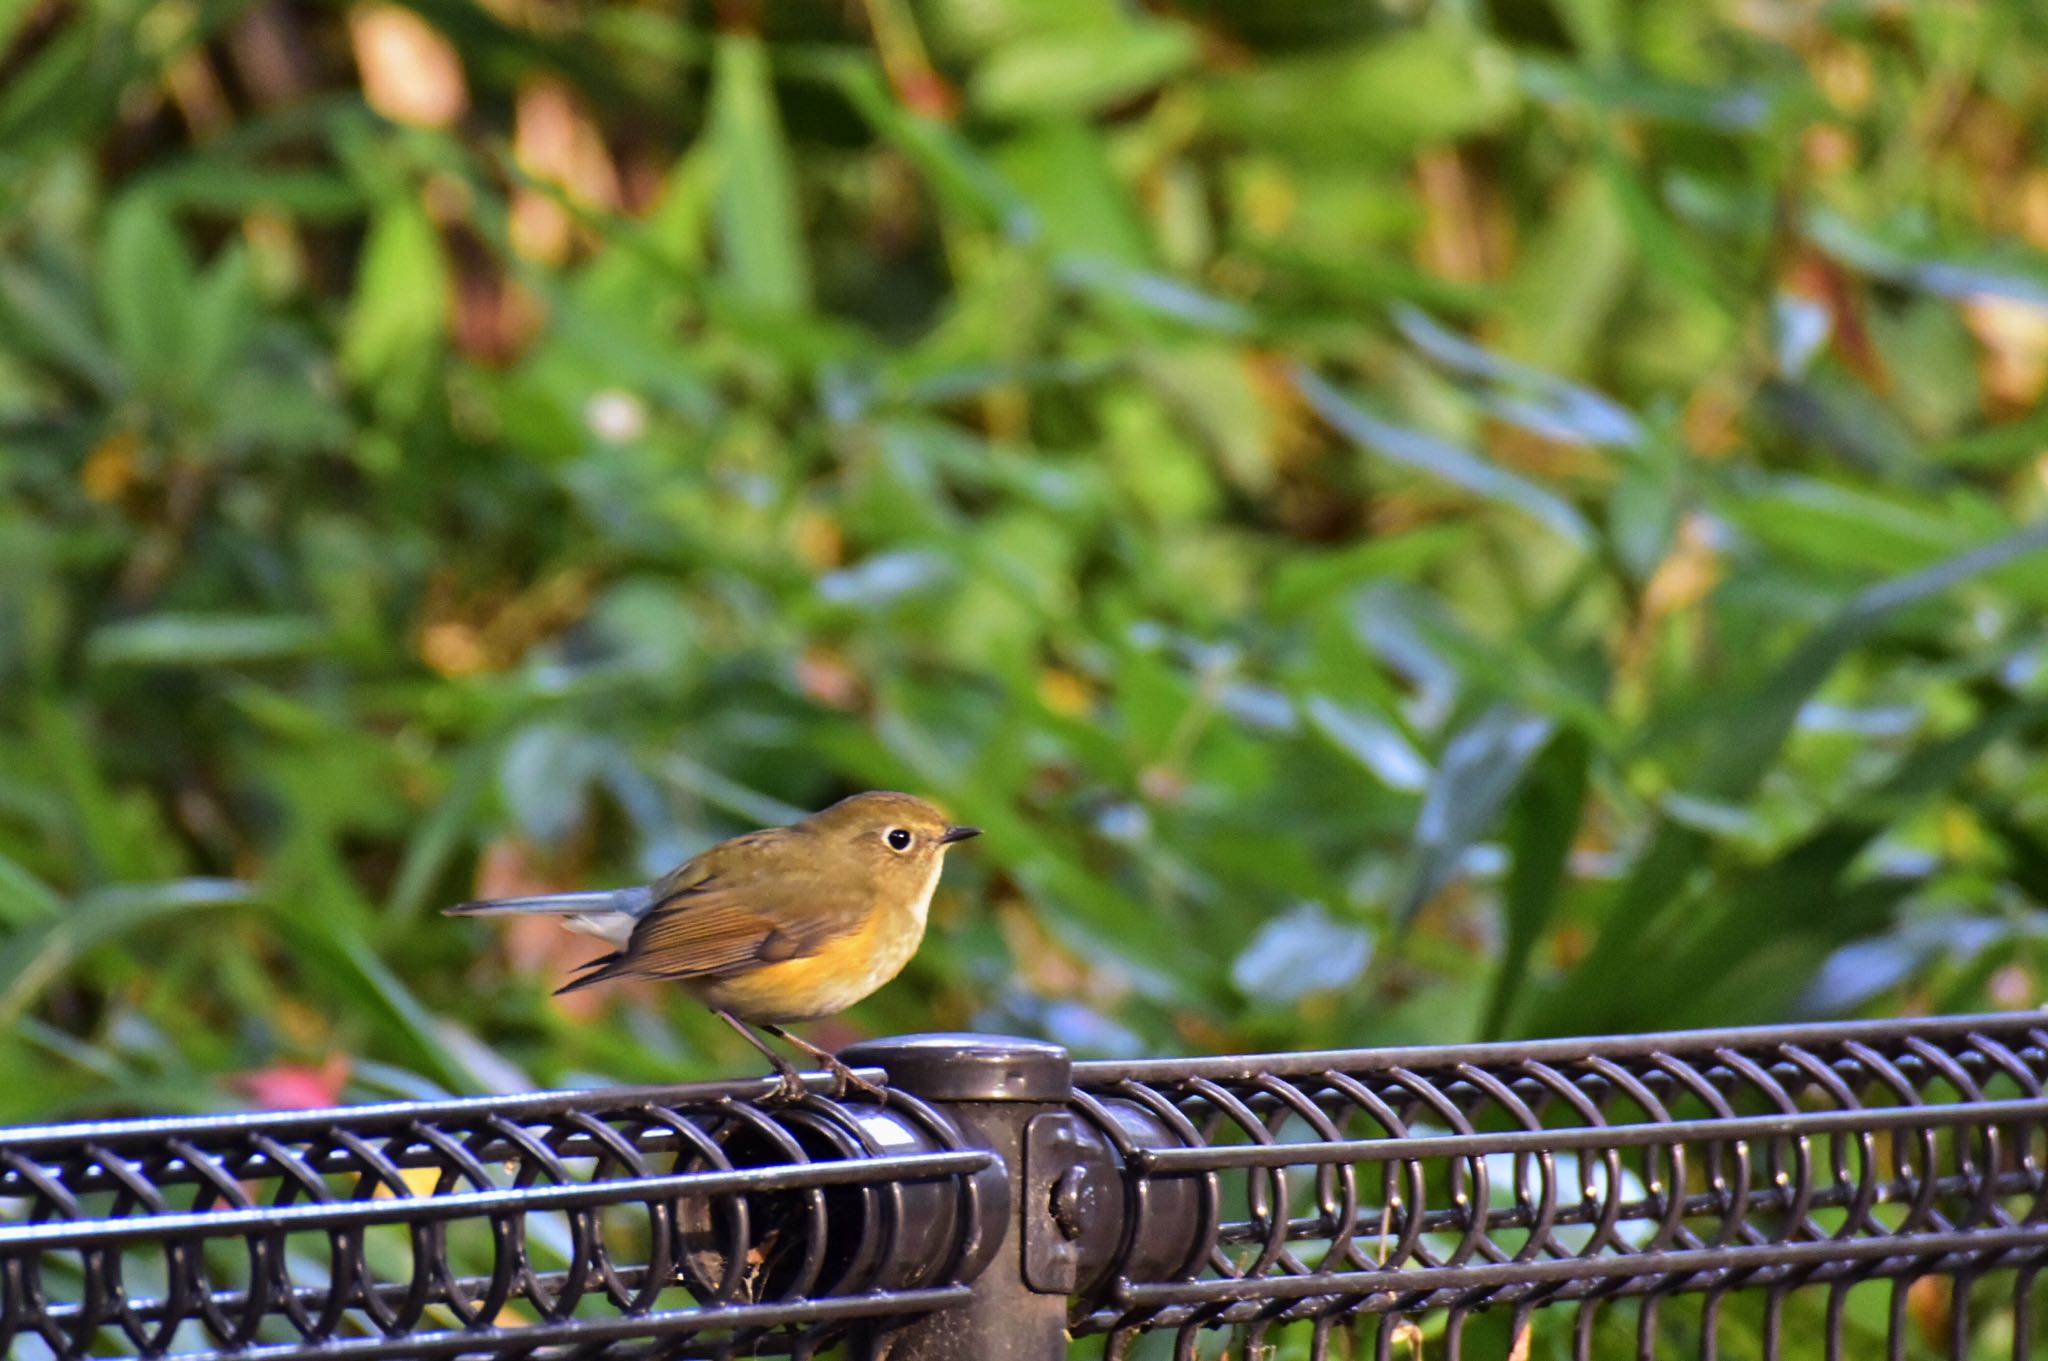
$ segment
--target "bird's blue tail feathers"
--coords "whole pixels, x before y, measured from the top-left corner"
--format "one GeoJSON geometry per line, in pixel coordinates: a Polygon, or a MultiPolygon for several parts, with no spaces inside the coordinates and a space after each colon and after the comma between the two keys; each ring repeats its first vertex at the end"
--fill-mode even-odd
{"type": "Polygon", "coordinates": [[[591,891],[508,897],[463,903],[446,909],[446,915],[550,915],[565,916],[619,914],[636,917],[645,912],[652,902],[652,890],[642,885],[607,891],[591,891]]]}

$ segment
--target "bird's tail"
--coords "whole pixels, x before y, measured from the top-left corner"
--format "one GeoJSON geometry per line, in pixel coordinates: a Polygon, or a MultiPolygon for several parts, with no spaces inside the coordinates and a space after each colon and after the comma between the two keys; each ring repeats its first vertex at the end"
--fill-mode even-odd
{"type": "Polygon", "coordinates": [[[634,917],[645,911],[652,895],[646,885],[615,890],[574,892],[510,897],[466,902],[446,909],[444,914],[486,916],[509,915],[602,916],[617,914],[634,917]]]}
{"type": "Polygon", "coordinates": [[[596,957],[577,966],[580,975],[554,990],[554,996],[560,996],[623,975],[628,969],[625,952],[621,950],[596,957]]]}

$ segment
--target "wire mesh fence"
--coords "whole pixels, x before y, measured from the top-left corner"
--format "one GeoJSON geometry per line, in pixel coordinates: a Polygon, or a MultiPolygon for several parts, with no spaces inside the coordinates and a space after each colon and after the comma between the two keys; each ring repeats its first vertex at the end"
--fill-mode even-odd
{"type": "Polygon", "coordinates": [[[522,1355],[556,1344],[616,1354],[807,1355],[839,1335],[849,1321],[957,1304],[983,1245],[998,1235],[983,1188],[991,1154],[963,1147],[951,1120],[906,1093],[892,1094],[888,1111],[857,1112],[823,1098],[776,1110],[761,1103],[767,1084],[747,1083],[266,1115],[57,1126],[0,1135],[0,1348],[9,1357],[129,1354],[264,1357],[522,1355]]]}
{"type": "Polygon", "coordinates": [[[1745,1352],[1784,1353],[1787,1302],[1800,1291],[1819,1298],[1821,1337],[1804,1341],[1799,1354],[1838,1356],[1878,1345],[1869,1329],[1848,1343],[1848,1293],[1862,1281],[1890,1282],[1877,1332],[1892,1356],[1919,1340],[1958,1358],[1970,1354],[1987,1275],[2002,1274],[2004,1322],[2019,1356],[2030,1348],[2029,1296],[2048,1243],[2042,1195],[2044,1031],[2026,1017],[1454,1048],[1082,1066],[1076,1100],[1117,1148],[1132,1204],[1181,1184],[1198,1206],[1187,1257],[1162,1270],[1168,1255],[1104,1262],[1084,1293],[1078,1330],[1107,1333],[1114,1351],[1145,1330],[1197,1331],[1238,1324],[1254,1351],[1277,1325],[1303,1323],[1320,1355],[1332,1330],[1368,1314],[1381,1352],[1434,1317],[1446,1356],[1458,1357],[1467,1323],[1482,1310],[1506,1316],[1511,1339],[1538,1309],[1569,1305],[1572,1356],[1601,1351],[1603,1312],[1626,1300],[1637,1353],[1716,1354],[1729,1295],[1753,1296],[1759,1312],[1739,1329],[1745,1352]],[[1690,1348],[1659,1303],[1683,1293],[1701,1296],[1690,1348]],[[1954,1283],[1938,1295],[1922,1290],[1916,1317],[1914,1286],[1935,1277],[1954,1283]]]}
{"type": "Polygon", "coordinates": [[[772,1102],[767,1081],[0,1130],[0,1348],[8,1357],[893,1356],[909,1361],[1103,1354],[1111,1357],[1590,1356],[2030,1356],[2038,1325],[2032,1296],[2048,1253],[2048,1017],[2027,1014],[1535,1043],[1074,1065],[1052,1046],[982,1037],[923,1037],[865,1045],[854,1058],[890,1082],[887,1102],[772,1102]]]}

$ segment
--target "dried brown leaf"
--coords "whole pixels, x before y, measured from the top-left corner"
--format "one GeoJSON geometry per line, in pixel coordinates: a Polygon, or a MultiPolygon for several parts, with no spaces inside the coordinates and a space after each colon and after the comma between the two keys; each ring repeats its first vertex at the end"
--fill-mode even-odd
{"type": "Polygon", "coordinates": [[[415,11],[397,5],[373,4],[356,6],[348,15],[351,40],[366,102],[380,114],[395,121],[430,128],[448,128],[468,109],[468,93],[460,57],[454,45],[415,11]]]}

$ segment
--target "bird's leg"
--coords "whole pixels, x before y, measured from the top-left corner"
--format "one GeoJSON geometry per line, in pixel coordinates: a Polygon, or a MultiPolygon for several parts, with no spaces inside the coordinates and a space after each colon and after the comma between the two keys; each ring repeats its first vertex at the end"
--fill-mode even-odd
{"type": "Polygon", "coordinates": [[[779,1077],[778,1088],[769,1100],[779,1103],[792,1103],[800,1101],[808,1095],[808,1087],[801,1074],[790,1061],[767,1044],[745,1023],[728,1011],[713,1009],[712,1014],[729,1025],[772,1063],[779,1077]]]}
{"type": "Polygon", "coordinates": [[[777,1025],[763,1024],[762,1029],[801,1050],[821,1063],[833,1076],[837,1085],[835,1097],[844,1100],[850,1088],[856,1088],[879,1102],[886,1101],[887,1093],[884,1088],[861,1077],[834,1054],[801,1038],[777,1025]]]}

